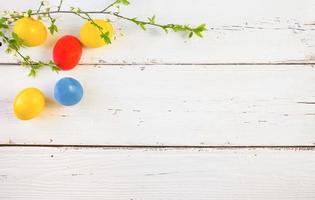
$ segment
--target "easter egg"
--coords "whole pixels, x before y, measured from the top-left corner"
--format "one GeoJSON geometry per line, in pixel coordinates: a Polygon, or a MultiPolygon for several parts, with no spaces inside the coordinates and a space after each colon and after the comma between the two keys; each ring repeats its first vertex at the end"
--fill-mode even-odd
{"type": "Polygon", "coordinates": [[[30,17],[25,17],[16,21],[16,22],[13,29],[14,33],[16,33],[18,37],[22,40],[25,45],[30,47],[42,45],[46,40],[47,38],[47,30],[45,26],[40,20],[36,20],[30,17]]]}
{"type": "Polygon", "coordinates": [[[15,98],[13,106],[14,112],[17,118],[23,120],[28,120],[33,118],[37,116],[43,109],[45,105],[45,98],[43,94],[39,89],[35,88],[27,88],[23,90],[15,97],[15,98]]]}
{"type": "Polygon", "coordinates": [[[54,62],[60,69],[64,70],[68,70],[72,69],[79,63],[82,53],[82,46],[80,42],[75,36],[67,35],[62,37],[56,42],[56,43],[53,49],[53,58],[54,62]]]}
{"type": "Polygon", "coordinates": [[[83,94],[83,89],[81,85],[76,79],[68,77],[67,77],[59,80],[56,84],[54,90],[54,96],[57,102],[65,106],[71,106],[76,104],[79,103],[82,98],[83,94]]]}
{"type": "MultiPolygon", "coordinates": [[[[94,25],[89,21],[88,21],[81,27],[80,32],[80,40],[85,47],[96,48],[101,47],[108,43],[105,42],[101,37],[101,31],[94,25]]],[[[108,36],[110,40],[113,38],[114,30],[113,32],[113,27],[111,23],[105,20],[97,19],[95,20],[93,20],[98,26],[102,28],[102,32],[104,33],[108,33],[108,36]]]]}

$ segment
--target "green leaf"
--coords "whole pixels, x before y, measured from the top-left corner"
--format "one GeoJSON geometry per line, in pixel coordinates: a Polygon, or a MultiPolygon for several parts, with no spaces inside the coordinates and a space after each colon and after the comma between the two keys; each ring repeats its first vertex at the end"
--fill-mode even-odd
{"type": "Polygon", "coordinates": [[[27,15],[30,17],[32,14],[32,10],[30,9],[27,11],[27,15]]]}
{"type": "Polygon", "coordinates": [[[16,33],[14,32],[12,32],[12,35],[13,39],[19,41],[17,40],[21,40],[20,39],[16,33]]]}
{"type": "Polygon", "coordinates": [[[0,24],[1,24],[7,21],[7,18],[1,17],[0,20],[0,24]]]}
{"type": "Polygon", "coordinates": [[[151,16],[153,17],[148,17],[149,23],[151,24],[155,24],[155,15],[151,16]]]}
{"type": "Polygon", "coordinates": [[[25,61],[29,63],[30,63],[31,58],[29,57],[31,56],[25,56],[25,61]]]}
{"type": "Polygon", "coordinates": [[[130,19],[132,20],[130,21],[134,21],[132,22],[137,23],[137,18],[135,17],[130,19]]]}
{"type": "Polygon", "coordinates": [[[49,30],[51,34],[52,35],[57,32],[58,32],[58,27],[54,24],[50,24],[52,25],[48,27],[49,30]]]}
{"type": "Polygon", "coordinates": [[[10,48],[8,48],[4,51],[9,54],[12,53],[12,49],[10,48]]]}
{"type": "Polygon", "coordinates": [[[193,29],[194,34],[195,34],[199,37],[203,37],[202,33],[205,31],[207,31],[206,24],[202,24],[197,27],[193,29]]]}
{"type": "Polygon", "coordinates": [[[32,68],[29,73],[28,76],[33,77],[37,76],[36,75],[36,70],[32,68]]]}
{"type": "Polygon", "coordinates": [[[207,31],[206,24],[202,24],[200,25],[196,28],[194,29],[200,32],[201,31],[207,31]]]}
{"type": "Polygon", "coordinates": [[[168,33],[168,28],[166,27],[162,27],[162,29],[166,32],[164,33],[168,33]]]}
{"type": "Polygon", "coordinates": [[[145,25],[146,24],[142,23],[137,24],[141,27],[141,29],[145,31],[146,29],[145,25]]]}
{"type": "Polygon", "coordinates": [[[24,45],[22,39],[20,39],[18,35],[14,32],[12,32],[11,35],[12,35],[12,39],[9,40],[9,47],[10,45],[13,49],[18,50],[22,47],[24,47],[24,45]]]}
{"type": "Polygon", "coordinates": [[[195,34],[196,35],[199,37],[203,37],[202,33],[200,32],[193,31],[195,34]]]}
{"type": "Polygon", "coordinates": [[[59,73],[60,69],[54,62],[50,60],[47,64],[51,69],[53,72],[59,73]]]}
{"type": "Polygon", "coordinates": [[[173,25],[172,29],[174,32],[178,32],[186,30],[183,25],[173,25]]]}
{"type": "Polygon", "coordinates": [[[2,29],[8,29],[9,27],[7,23],[8,23],[7,18],[2,17],[1,19],[0,17],[0,29],[4,28],[2,29]]]}
{"type": "Polygon", "coordinates": [[[122,4],[126,6],[130,4],[131,3],[127,0],[118,0],[115,2],[122,4]]]}
{"type": "Polygon", "coordinates": [[[109,36],[109,32],[105,32],[107,33],[101,33],[100,37],[104,40],[106,44],[111,44],[111,41],[109,36]]]}
{"type": "Polygon", "coordinates": [[[188,36],[190,39],[193,35],[193,32],[190,32],[188,36]]]}
{"type": "Polygon", "coordinates": [[[50,66],[52,71],[56,73],[59,73],[60,72],[60,68],[55,65],[56,66],[50,66]]]}

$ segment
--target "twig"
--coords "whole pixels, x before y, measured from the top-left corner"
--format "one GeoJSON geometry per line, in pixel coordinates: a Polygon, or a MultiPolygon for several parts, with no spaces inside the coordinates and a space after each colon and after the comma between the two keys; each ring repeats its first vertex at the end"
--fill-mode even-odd
{"type": "Polygon", "coordinates": [[[41,9],[44,4],[43,0],[42,2],[41,0],[39,8],[37,9],[36,14],[38,14],[39,13],[41,9]]]}
{"type": "Polygon", "coordinates": [[[112,7],[116,4],[117,4],[117,1],[116,1],[112,3],[102,10],[101,13],[103,13],[107,10],[112,7]]]}
{"type": "Polygon", "coordinates": [[[57,12],[58,11],[60,11],[63,1],[64,0],[60,0],[58,8],[57,12]]]}
{"type": "Polygon", "coordinates": [[[109,37],[109,32],[104,33],[103,30],[103,28],[96,23],[95,22],[87,12],[79,12],[81,11],[80,9],[76,11],[75,12],[73,7],[72,10],[74,13],[76,15],[88,21],[100,31],[100,36],[106,43],[110,44],[111,42],[110,35],[109,37]],[[85,17],[80,14],[83,14],[87,17],[85,17]]]}
{"type": "MultiPolygon", "coordinates": [[[[113,12],[93,11],[81,11],[81,10],[77,12],[64,10],[59,10],[61,11],[53,11],[37,13],[41,15],[48,14],[74,14],[82,18],[83,19],[90,21],[93,23],[93,21],[90,16],[88,18],[87,14],[98,14],[109,15],[117,17],[134,23],[140,26],[144,29],[144,27],[142,26],[148,25],[157,27],[162,28],[166,33],[168,29],[172,29],[176,32],[181,31],[191,32],[189,33],[195,32],[196,28],[192,27],[188,25],[172,24],[159,24],[154,22],[139,20],[137,18],[127,17],[122,15],[117,12],[113,12]],[[85,16],[87,17],[82,16],[81,14],[87,15],[85,16]]],[[[198,32],[206,31],[208,29],[206,29],[204,24],[201,25],[204,25],[202,29],[198,32]]],[[[201,37],[201,33],[200,35],[196,34],[201,37]]],[[[30,15],[35,15],[34,13],[30,15]]],[[[96,26],[98,26],[95,22],[96,26]]]]}

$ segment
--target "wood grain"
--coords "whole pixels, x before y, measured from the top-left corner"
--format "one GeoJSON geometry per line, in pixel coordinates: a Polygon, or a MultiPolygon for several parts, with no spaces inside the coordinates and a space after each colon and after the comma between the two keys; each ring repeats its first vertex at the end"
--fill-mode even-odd
{"type": "MultiPolygon", "coordinates": [[[[71,199],[173,200],[186,199],[241,200],[245,199],[262,200],[315,199],[315,83],[314,59],[315,49],[315,2],[311,0],[198,0],[136,0],[127,8],[121,8],[121,13],[127,16],[137,16],[142,20],[155,14],[160,23],[207,24],[209,30],[202,39],[187,39],[184,35],[171,33],[165,35],[162,31],[150,28],[145,33],[134,25],[112,18],[116,32],[116,37],[112,45],[97,49],[84,49],[81,65],[77,69],[57,75],[44,69],[35,80],[26,76],[26,71],[15,65],[18,61],[4,53],[5,46],[0,47],[0,199],[26,200],[71,199]],[[18,91],[30,86],[41,88],[47,97],[47,106],[38,119],[25,122],[16,120],[12,112],[12,102],[18,91]],[[62,107],[54,102],[52,93],[55,82],[65,76],[73,76],[82,82],[85,92],[83,100],[79,105],[72,107],[62,107]],[[126,146],[122,148],[99,148],[110,145],[126,146]],[[159,146],[173,146],[178,148],[156,148],[159,146]],[[66,145],[55,149],[54,146],[66,145]]],[[[57,15],[60,33],[50,38],[43,47],[25,49],[24,53],[36,59],[46,60],[51,59],[52,48],[58,37],[69,33],[77,36],[83,21],[71,15],[57,15]]],[[[66,0],[62,9],[66,11],[71,5],[86,10],[100,10],[109,2],[103,0],[75,1],[66,0]]],[[[27,1],[11,0],[7,2],[0,1],[0,10],[25,10],[38,7],[38,0],[27,1]]],[[[59,0],[52,0],[52,5],[56,6],[59,0]]],[[[97,19],[103,16],[93,15],[97,19]]]]}
{"type": "MultiPolygon", "coordinates": [[[[144,64],[179,63],[184,64],[195,63],[273,63],[314,63],[315,43],[315,29],[314,25],[315,17],[315,2],[311,0],[239,0],[235,1],[227,0],[184,0],[157,0],[133,0],[128,8],[122,7],[121,13],[127,16],[138,16],[140,20],[156,14],[158,22],[165,23],[171,22],[197,25],[201,23],[206,23],[209,30],[202,39],[194,38],[190,40],[180,34],[164,34],[163,30],[149,29],[146,33],[133,24],[112,18],[116,31],[116,39],[111,46],[98,49],[85,49],[81,64],[91,63],[104,64],[144,64]]],[[[83,21],[77,17],[67,14],[57,16],[63,20],[57,23],[61,30],[59,36],[51,37],[44,47],[28,49],[24,52],[37,59],[50,59],[52,46],[60,35],[69,34],[78,35],[80,27],[83,21]]],[[[63,7],[64,11],[71,6],[79,7],[86,10],[101,10],[108,1],[90,0],[88,1],[65,1],[63,7]]],[[[33,0],[23,4],[18,0],[11,0],[10,3],[1,4],[1,10],[13,9],[22,11],[31,8],[37,9],[38,1],[33,0]]],[[[4,53],[4,46],[0,50],[0,61],[6,63],[17,63],[14,59],[4,53]]],[[[54,0],[51,5],[57,5],[58,0],[54,0]]],[[[96,18],[101,18],[105,16],[92,15],[96,18]]]]}
{"type": "Polygon", "coordinates": [[[315,99],[315,71],[313,67],[303,65],[298,66],[193,66],[81,66],[70,72],[64,72],[59,75],[44,70],[36,79],[28,78],[19,66],[9,66],[0,68],[2,90],[0,98],[0,144],[35,144],[98,145],[263,145],[313,145],[315,141],[314,133],[315,99]],[[47,98],[47,106],[41,116],[31,121],[17,121],[12,112],[12,102],[16,93],[27,86],[35,86],[43,90],[47,98]],[[85,90],[85,95],[81,103],[73,107],[63,107],[54,102],[52,93],[55,82],[60,78],[68,75],[76,78],[82,82],[85,90]]]}
{"type": "Polygon", "coordinates": [[[184,149],[104,149],[40,148],[12,148],[0,148],[0,193],[2,199],[100,199],[104,200],[109,199],[150,199],[154,200],[163,199],[173,200],[182,199],[210,199],[221,200],[265,199],[276,200],[299,199],[315,199],[315,160],[314,151],[298,151],[294,149],[288,151],[261,149],[237,149],[225,151],[218,149],[184,149]]]}

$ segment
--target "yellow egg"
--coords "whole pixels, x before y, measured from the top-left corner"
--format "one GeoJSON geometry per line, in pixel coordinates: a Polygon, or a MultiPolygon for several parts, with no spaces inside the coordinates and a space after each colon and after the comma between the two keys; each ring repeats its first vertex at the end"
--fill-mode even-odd
{"type": "Polygon", "coordinates": [[[42,45],[46,40],[47,38],[47,30],[45,26],[40,20],[36,20],[27,16],[16,21],[16,23],[13,30],[22,40],[25,45],[30,47],[42,45]]]}
{"type": "MultiPolygon", "coordinates": [[[[100,37],[101,33],[99,29],[94,25],[90,22],[87,22],[81,27],[80,32],[80,39],[81,43],[87,47],[93,48],[97,48],[106,45],[104,44],[108,44],[100,37]]],[[[108,32],[109,37],[112,41],[113,35],[114,33],[112,24],[106,20],[96,19],[97,20],[93,20],[98,26],[102,27],[102,31],[103,33],[107,33],[108,32]]]]}
{"type": "Polygon", "coordinates": [[[37,116],[43,109],[45,105],[45,98],[42,92],[39,90],[35,88],[27,88],[23,90],[15,97],[15,98],[13,106],[14,112],[17,118],[23,120],[28,120],[33,118],[37,116]]]}

